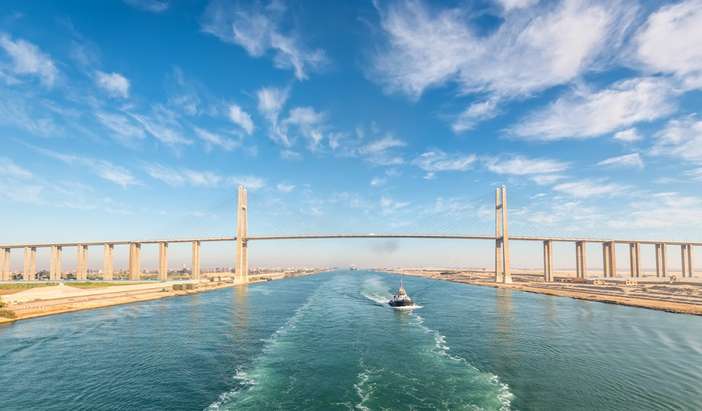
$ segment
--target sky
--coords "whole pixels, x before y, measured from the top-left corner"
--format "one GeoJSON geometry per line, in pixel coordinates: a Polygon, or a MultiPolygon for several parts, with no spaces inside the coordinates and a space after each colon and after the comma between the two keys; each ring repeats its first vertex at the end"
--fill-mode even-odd
{"type": "MultiPolygon", "coordinates": [[[[249,190],[249,234],[404,232],[494,234],[494,189],[506,184],[512,234],[702,241],[702,1],[548,1],[544,0],[336,2],[322,1],[251,2],[218,0],[28,1],[5,0],[0,7],[0,243],[234,236],[237,185],[249,190]]],[[[375,240],[361,241],[260,243],[251,247],[252,265],[310,264],[463,265],[491,264],[490,244],[375,240]]],[[[203,253],[203,264],[228,265],[234,246],[214,245],[203,253]]],[[[540,250],[527,247],[513,261],[538,267],[540,250]]],[[[172,251],[174,265],[188,262],[188,247],[172,251]]],[[[98,252],[91,252],[91,264],[99,265],[98,252]]],[[[153,262],[156,250],[144,257],[153,262]]]]}

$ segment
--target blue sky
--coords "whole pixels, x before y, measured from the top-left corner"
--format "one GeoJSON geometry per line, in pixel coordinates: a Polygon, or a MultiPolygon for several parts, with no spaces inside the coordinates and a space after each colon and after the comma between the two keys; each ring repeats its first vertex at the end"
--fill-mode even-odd
{"type": "MultiPolygon", "coordinates": [[[[494,186],[508,185],[513,233],[700,240],[702,214],[702,2],[569,1],[509,0],[450,2],[264,2],[129,0],[108,2],[61,1],[49,2],[5,1],[0,9],[0,243],[233,235],[235,222],[235,187],[242,183],[250,189],[250,233],[371,232],[461,232],[489,234],[493,229],[494,186]]],[[[254,259],[257,264],[363,262],[378,264],[426,261],[437,265],[466,246],[389,243],[316,245],[314,252],[300,246],[261,246],[254,259]],[[355,246],[357,257],[342,257],[355,246]]],[[[490,255],[478,246],[465,254],[488,264],[490,255]]]]}

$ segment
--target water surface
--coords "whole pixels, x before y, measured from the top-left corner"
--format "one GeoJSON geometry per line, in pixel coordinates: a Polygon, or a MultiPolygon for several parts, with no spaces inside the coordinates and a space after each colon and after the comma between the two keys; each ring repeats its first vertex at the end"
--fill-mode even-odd
{"type": "Polygon", "coordinates": [[[409,277],[405,279],[406,289],[423,308],[410,312],[397,311],[381,304],[399,282],[398,276],[353,270],[179,297],[23,321],[0,329],[0,403],[3,409],[155,409],[215,410],[308,409],[589,409],[702,409],[702,318],[698,317],[409,277]]]}

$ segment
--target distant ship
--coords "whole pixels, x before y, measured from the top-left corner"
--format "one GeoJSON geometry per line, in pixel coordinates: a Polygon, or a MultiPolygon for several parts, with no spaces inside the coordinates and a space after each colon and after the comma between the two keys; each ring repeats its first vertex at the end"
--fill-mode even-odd
{"type": "Polygon", "coordinates": [[[410,307],[414,306],[414,303],[405,291],[402,281],[400,287],[395,295],[391,299],[388,303],[391,307],[410,307]]]}

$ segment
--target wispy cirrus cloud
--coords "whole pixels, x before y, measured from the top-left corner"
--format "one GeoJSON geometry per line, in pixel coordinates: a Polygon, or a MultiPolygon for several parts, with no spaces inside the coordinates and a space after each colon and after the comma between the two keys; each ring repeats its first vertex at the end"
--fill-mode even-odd
{"type": "Polygon", "coordinates": [[[558,184],[553,187],[554,191],[576,198],[582,199],[596,197],[602,197],[620,195],[629,191],[630,191],[630,187],[615,183],[604,181],[606,180],[582,179],[583,180],[571,181],[558,184]]]}
{"type": "Polygon", "coordinates": [[[148,164],[144,168],[147,174],[153,178],[174,187],[184,186],[203,187],[209,188],[228,187],[243,185],[252,190],[260,189],[265,186],[265,180],[259,177],[253,176],[225,176],[214,172],[208,171],[196,170],[188,168],[177,168],[166,166],[159,164],[148,164]]]}
{"type": "Polygon", "coordinates": [[[702,38],[702,0],[687,0],[665,6],[650,15],[645,23],[639,30],[634,38],[635,56],[637,62],[653,72],[660,72],[674,74],[687,88],[702,88],[702,47],[700,47],[700,38],[702,38]]]}
{"type": "Polygon", "coordinates": [[[41,154],[60,161],[69,165],[82,167],[87,169],[97,176],[105,180],[125,188],[142,184],[127,168],[115,165],[108,161],[89,157],[63,153],[39,147],[28,145],[32,149],[41,154]]]}
{"type": "Polygon", "coordinates": [[[130,81],[121,74],[116,72],[108,73],[101,71],[96,71],[95,76],[96,84],[111,96],[121,98],[125,98],[129,97],[130,81]]]}
{"type": "Polygon", "coordinates": [[[230,138],[218,133],[213,132],[197,127],[194,130],[197,137],[205,143],[207,150],[211,150],[214,148],[218,148],[222,149],[226,151],[231,151],[241,146],[241,141],[230,138]]]}
{"type": "Polygon", "coordinates": [[[518,155],[512,156],[492,157],[484,159],[487,169],[497,174],[520,175],[549,174],[562,172],[568,169],[569,163],[558,160],[539,158],[530,158],[518,155]]]}
{"type": "MultiPolygon", "coordinates": [[[[5,33],[0,36],[0,46],[10,58],[9,70],[13,73],[19,75],[27,75],[37,77],[44,86],[49,87],[53,86],[58,76],[58,70],[54,62],[51,57],[43,52],[35,45],[23,39],[18,39],[14,40],[5,33]]],[[[4,70],[1,66],[0,70],[4,70]]]]}
{"type": "MultiPolygon", "coordinates": [[[[630,27],[635,15],[636,7],[605,1],[592,2],[575,0],[553,3],[545,2],[540,6],[506,14],[502,23],[495,31],[487,35],[478,34],[472,15],[467,8],[450,8],[434,7],[419,0],[404,2],[395,2],[386,7],[379,7],[380,25],[384,34],[384,44],[374,56],[370,76],[389,92],[399,92],[417,100],[427,89],[450,83],[456,84],[460,93],[486,93],[493,98],[510,98],[530,95],[554,86],[568,83],[589,70],[594,63],[611,55],[622,42],[623,35],[630,27]]],[[[474,104],[458,117],[453,126],[455,131],[463,131],[471,128],[475,122],[496,115],[496,100],[489,99],[485,102],[474,104]]],[[[503,1],[503,7],[507,10],[527,7],[536,3],[529,1],[503,1]]]]}
{"type": "Polygon", "coordinates": [[[519,138],[547,141],[566,139],[579,139],[596,137],[634,125],[640,122],[648,122],[666,117],[675,111],[677,106],[675,84],[664,78],[656,77],[645,77],[620,81],[605,89],[596,91],[585,89],[576,89],[571,93],[561,97],[545,108],[531,114],[509,130],[510,134],[519,138]]]}
{"type": "Polygon", "coordinates": [[[399,165],[405,162],[402,156],[396,153],[395,149],[406,146],[406,142],[389,134],[370,142],[360,147],[356,152],[358,156],[371,163],[378,165],[388,166],[393,165],[399,165]]]}
{"type": "Polygon", "coordinates": [[[265,6],[258,3],[245,7],[240,4],[224,0],[213,0],[209,4],[202,19],[202,30],[217,37],[224,42],[236,44],[242,47],[253,57],[263,57],[269,50],[273,52],[274,65],[279,68],[293,70],[297,79],[302,80],[308,78],[309,72],[320,69],[327,61],[324,51],[320,49],[311,49],[303,43],[295,32],[283,32],[282,23],[286,10],[285,4],[274,0],[265,6]]]}
{"type": "Polygon", "coordinates": [[[230,104],[228,112],[228,116],[231,121],[240,127],[249,135],[253,134],[254,128],[254,124],[250,114],[243,110],[240,106],[235,104],[230,104]]]}
{"type": "Polygon", "coordinates": [[[655,142],[651,150],[651,154],[671,157],[680,159],[698,164],[702,164],[702,121],[695,114],[670,120],[659,132],[654,135],[655,142]]]}
{"type": "Polygon", "coordinates": [[[473,154],[449,154],[441,150],[436,149],[422,153],[411,162],[427,173],[425,178],[433,178],[434,174],[438,172],[453,171],[465,171],[472,167],[478,157],[473,154]]]}
{"type": "Polygon", "coordinates": [[[609,167],[639,168],[640,169],[644,167],[644,164],[639,153],[632,153],[630,154],[622,155],[608,158],[597,163],[598,166],[609,167]]]}
{"type": "Polygon", "coordinates": [[[167,0],[123,0],[126,4],[135,8],[145,11],[156,13],[161,13],[167,10],[170,6],[170,2],[167,0]]]}

